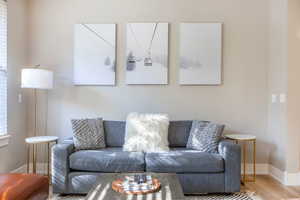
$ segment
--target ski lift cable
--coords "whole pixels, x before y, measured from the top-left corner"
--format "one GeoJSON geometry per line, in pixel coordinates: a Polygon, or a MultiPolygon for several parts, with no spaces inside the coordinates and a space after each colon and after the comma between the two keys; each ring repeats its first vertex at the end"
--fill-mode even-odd
{"type": "Polygon", "coordinates": [[[130,23],[129,25],[130,31],[131,31],[134,38],[136,42],[138,47],[143,51],[143,47],[142,46],[139,42],[135,34],[131,25],[130,23]]]}
{"type": "MultiPolygon", "coordinates": [[[[151,40],[149,45],[148,52],[146,49],[147,54],[148,53],[151,51],[152,45],[154,39],[154,35],[155,36],[158,24],[159,23],[155,23],[154,29],[151,40]]],[[[146,51],[144,49],[140,44],[137,38],[135,33],[134,32],[132,27],[130,23],[129,26],[129,27],[136,42],[139,47],[142,51],[146,51]]]]}
{"type": "Polygon", "coordinates": [[[152,46],[155,34],[157,29],[158,23],[156,23],[154,29],[152,37],[149,45],[148,52],[149,53],[150,53],[152,46]]]}
{"type": "MultiPolygon", "coordinates": [[[[160,46],[161,50],[163,50],[164,53],[164,49],[165,45],[162,45],[161,44],[163,44],[163,40],[162,42],[159,34],[157,34],[154,36],[157,40],[157,43],[160,44],[160,46]]],[[[154,54],[153,61],[154,62],[155,62],[163,64],[165,62],[161,61],[162,59],[162,57],[161,59],[159,55],[157,55],[155,56],[154,54]]]]}
{"type": "Polygon", "coordinates": [[[81,25],[93,33],[99,38],[105,42],[107,44],[113,48],[115,48],[115,46],[110,43],[110,42],[106,40],[98,33],[86,24],[81,24],[81,25]]]}

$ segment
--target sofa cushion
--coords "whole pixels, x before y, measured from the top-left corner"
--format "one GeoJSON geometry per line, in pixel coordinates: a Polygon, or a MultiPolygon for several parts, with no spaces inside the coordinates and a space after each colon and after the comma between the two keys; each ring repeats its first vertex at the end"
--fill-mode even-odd
{"type": "Polygon", "coordinates": [[[169,173],[209,173],[224,172],[224,164],[222,156],[218,154],[207,153],[205,152],[200,152],[196,150],[192,150],[184,148],[173,148],[170,152],[164,153],[146,153],[145,157],[146,165],[146,170],[150,172],[169,173]]]}
{"type": "Polygon", "coordinates": [[[125,132],[126,122],[124,121],[107,121],[105,120],[103,124],[104,125],[104,129],[106,141],[106,145],[109,147],[122,147],[124,143],[125,136],[125,132]]]}
{"type": "Polygon", "coordinates": [[[112,173],[121,172],[139,172],[145,170],[144,153],[138,152],[126,152],[122,151],[122,148],[104,148],[106,149],[94,150],[84,150],[76,152],[70,155],[70,168],[74,170],[86,171],[95,172],[108,172],[112,173]]]}
{"type": "Polygon", "coordinates": [[[170,121],[169,128],[169,132],[168,136],[169,144],[170,147],[186,147],[188,139],[190,134],[190,130],[192,125],[192,121],[188,120],[184,121],[170,121]]]}

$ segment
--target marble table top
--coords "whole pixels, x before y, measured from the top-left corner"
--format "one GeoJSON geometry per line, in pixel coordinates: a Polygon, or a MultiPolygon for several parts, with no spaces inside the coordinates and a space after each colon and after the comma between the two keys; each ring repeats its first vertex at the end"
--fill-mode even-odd
{"type": "Polygon", "coordinates": [[[25,139],[26,143],[30,144],[34,144],[45,143],[54,142],[58,140],[58,137],[56,136],[37,136],[35,137],[30,137],[25,139]]]}
{"type": "Polygon", "coordinates": [[[235,134],[228,134],[230,135],[225,135],[225,138],[236,140],[255,140],[256,138],[256,136],[252,135],[235,134]]]}

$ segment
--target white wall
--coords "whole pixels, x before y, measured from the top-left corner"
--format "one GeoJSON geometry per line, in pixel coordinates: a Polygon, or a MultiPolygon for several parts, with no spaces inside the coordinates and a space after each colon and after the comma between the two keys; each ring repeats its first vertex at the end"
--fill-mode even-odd
{"type": "Polygon", "coordinates": [[[300,62],[299,58],[300,50],[300,0],[288,0],[288,30],[287,28],[288,36],[288,46],[287,50],[288,56],[287,55],[288,73],[288,77],[287,81],[288,85],[287,118],[288,138],[287,142],[288,146],[287,159],[287,171],[293,173],[300,172],[300,117],[299,119],[300,108],[299,104],[300,100],[300,93],[299,88],[300,82],[299,78],[300,72],[300,62]]]}
{"type": "Polygon", "coordinates": [[[11,136],[10,145],[0,149],[0,173],[8,172],[19,167],[25,163],[26,157],[26,149],[24,140],[27,134],[27,130],[25,113],[26,101],[21,104],[18,103],[18,94],[22,92],[20,88],[20,72],[21,66],[27,63],[27,52],[26,54],[27,46],[27,1],[23,0],[9,0],[8,3],[8,132],[11,136]]]}
{"type": "Polygon", "coordinates": [[[299,101],[300,101],[299,82],[299,76],[300,72],[299,68],[300,64],[299,58],[300,46],[300,25],[299,21],[300,17],[300,0],[270,0],[270,28],[269,33],[270,37],[269,42],[269,61],[270,61],[268,73],[269,87],[269,97],[272,93],[277,95],[277,103],[269,103],[268,122],[268,130],[270,134],[270,140],[273,145],[271,147],[270,160],[270,164],[288,173],[296,173],[300,171],[300,136],[299,132],[300,128],[299,114],[300,110],[299,101]],[[283,103],[279,103],[279,94],[283,94],[287,95],[287,101],[283,103]]]}
{"type": "MultiPolygon", "coordinates": [[[[255,134],[258,138],[258,163],[267,163],[269,158],[269,151],[272,146],[268,140],[267,129],[267,116],[268,84],[267,80],[269,37],[269,5],[267,0],[253,0],[249,1],[233,0],[191,0],[187,1],[177,0],[112,0],[108,1],[102,0],[29,0],[29,63],[34,64],[40,63],[55,71],[55,89],[49,92],[48,134],[58,135],[61,139],[71,135],[70,117],[85,117],[102,116],[106,119],[123,120],[130,111],[151,112],[166,112],[174,119],[198,119],[211,120],[226,124],[227,132],[255,134]],[[178,86],[178,22],[196,22],[219,21],[224,22],[223,76],[224,84],[220,86],[178,86]],[[170,34],[170,53],[169,86],[125,86],[125,72],[124,68],[125,52],[125,23],[134,21],[159,21],[171,23],[170,34]],[[113,87],[76,87],[72,86],[73,57],[73,24],[82,22],[87,23],[118,22],[117,77],[117,85],[113,87]]],[[[45,134],[43,122],[40,128],[40,134],[45,134]]],[[[44,120],[45,113],[40,113],[40,119],[44,120]]],[[[43,95],[40,103],[45,103],[45,96],[43,95]]],[[[28,126],[30,132],[33,126],[28,126]]]]}
{"type": "Polygon", "coordinates": [[[269,40],[269,58],[268,81],[268,132],[270,136],[269,139],[271,143],[270,160],[270,164],[274,165],[279,169],[284,171],[286,167],[286,159],[287,149],[286,151],[287,139],[286,103],[279,103],[279,94],[287,94],[287,66],[286,62],[287,58],[287,23],[288,3],[287,5],[288,0],[270,0],[270,11],[269,40]],[[271,102],[271,94],[276,95],[276,102],[274,103],[271,102]]]}

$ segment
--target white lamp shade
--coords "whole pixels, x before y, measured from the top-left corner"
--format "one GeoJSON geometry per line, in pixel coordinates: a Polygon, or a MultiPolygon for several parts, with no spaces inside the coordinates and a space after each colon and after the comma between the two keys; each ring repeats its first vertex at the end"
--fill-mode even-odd
{"type": "Polygon", "coordinates": [[[45,89],[52,89],[53,87],[53,72],[48,70],[42,69],[38,69],[28,68],[26,69],[22,69],[21,82],[21,87],[24,88],[45,89]]]}

